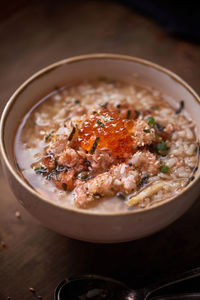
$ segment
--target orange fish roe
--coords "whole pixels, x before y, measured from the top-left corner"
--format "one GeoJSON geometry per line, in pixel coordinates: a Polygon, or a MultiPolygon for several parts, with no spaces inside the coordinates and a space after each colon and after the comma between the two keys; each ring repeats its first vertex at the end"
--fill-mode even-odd
{"type": "Polygon", "coordinates": [[[131,135],[134,129],[134,120],[130,120],[122,118],[118,112],[114,111],[110,111],[105,109],[101,112],[92,114],[90,118],[84,121],[81,127],[78,132],[78,142],[81,147],[86,151],[91,152],[94,146],[95,140],[96,142],[95,147],[99,149],[105,148],[109,149],[114,156],[121,157],[127,156],[133,153],[133,139],[131,135]]]}

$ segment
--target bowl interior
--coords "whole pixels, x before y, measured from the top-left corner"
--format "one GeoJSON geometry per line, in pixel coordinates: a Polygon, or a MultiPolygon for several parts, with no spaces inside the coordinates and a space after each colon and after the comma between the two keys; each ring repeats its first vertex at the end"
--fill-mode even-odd
{"type": "MultiPolygon", "coordinates": [[[[137,83],[141,85],[148,85],[157,88],[167,95],[170,102],[173,102],[174,107],[178,109],[180,100],[184,100],[186,109],[193,120],[197,125],[197,136],[199,136],[200,128],[199,116],[200,106],[199,98],[189,86],[177,76],[169,71],[149,62],[135,58],[126,57],[117,55],[96,54],[98,55],[88,55],[71,59],[64,60],[44,69],[33,76],[20,87],[11,98],[4,111],[2,121],[2,152],[5,152],[10,165],[16,171],[16,166],[14,162],[13,144],[16,130],[27,111],[39,100],[47,95],[57,87],[66,86],[72,83],[85,79],[92,79],[100,77],[137,83]]],[[[199,176],[199,169],[197,173],[199,176]]]]}

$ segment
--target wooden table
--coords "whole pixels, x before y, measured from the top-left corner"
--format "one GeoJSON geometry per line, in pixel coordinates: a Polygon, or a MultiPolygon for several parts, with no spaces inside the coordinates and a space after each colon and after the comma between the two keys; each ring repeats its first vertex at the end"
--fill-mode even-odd
{"type": "MultiPolygon", "coordinates": [[[[136,286],[141,286],[154,280],[159,279],[161,275],[174,271],[200,265],[200,205],[199,201],[182,217],[172,225],[158,233],[147,238],[127,243],[113,245],[85,243],[67,238],[48,230],[37,222],[21,207],[12,194],[0,169],[0,241],[4,241],[5,245],[1,242],[0,255],[0,300],[7,299],[8,295],[14,300],[20,300],[37,299],[29,292],[29,287],[34,287],[45,300],[53,299],[53,291],[57,284],[67,276],[79,273],[96,273],[114,277],[136,286]],[[20,211],[21,218],[16,218],[15,211],[20,211]]],[[[158,63],[174,71],[185,79],[196,91],[200,93],[200,46],[168,36],[161,28],[152,21],[138,14],[127,7],[114,2],[98,1],[86,1],[65,3],[60,1],[60,5],[54,6],[52,1],[27,5],[1,21],[0,32],[0,106],[1,110],[12,93],[24,80],[42,67],[64,58],[80,54],[98,52],[112,52],[138,56],[158,63]]]]}

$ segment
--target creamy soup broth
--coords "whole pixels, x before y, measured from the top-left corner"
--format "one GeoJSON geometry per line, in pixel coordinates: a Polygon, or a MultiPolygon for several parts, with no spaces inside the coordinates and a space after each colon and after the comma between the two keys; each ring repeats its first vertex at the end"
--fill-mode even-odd
{"type": "Polygon", "coordinates": [[[187,184],[193,180],[197,169],[199,147],[195,131],[195,125],[184,108],[184,99],[180,99],[178,108],[171,98],[152,88],[101,79],[102,80],[87,81],[55,90],[52,94],[39,101],[26,114],[17,131],[14,148],[16,163],[25,180],[39,193],[57,204],[68,207],[80,208],[102,213],[119,212],[149,207],[181,192],[187,184]]]}

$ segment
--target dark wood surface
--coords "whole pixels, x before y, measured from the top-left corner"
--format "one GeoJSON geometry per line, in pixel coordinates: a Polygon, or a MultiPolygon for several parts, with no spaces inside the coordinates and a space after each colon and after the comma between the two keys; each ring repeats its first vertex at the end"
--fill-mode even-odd
{"type": "MultiPolygon", "coordinates": [[[[45,228],[35,220],[21,207],[12,194],[0,169],[0,295],[0,300],[7,299],[8,295],[14,300],[20,300],[37,299],[29,292],[29,287],[34,287],[45,300],[53,300],[53,290],[59,282],[67,276],[79,273],[96,273],[114,277],[136,287],[141,286],[158,279],[165,274],[195,266],[200,266],[200,203],[197,199],[195,204],[184,216],[164,230],[147,238],[127,243],[113,245],[99,244],[92,244],[73,240],[55,233],[45,228]],[[20,211],[21,218],[16,218],[15,211],[20,211]]],[[[196,91],[200,93],[200,46],[176,39],[168,35],[154,22],[140,15],[119,3],[92,0],[77,2],[60,2],[56,6],[54,1],[37,2],[30,4],[1,20],[0,25],[0,112],[9,97],[24,80],[42,67],[64,58],[80,54],[96,52],[112,52],[138,56],[158,63],[174,71],[185,79],[196,91]]]]}

